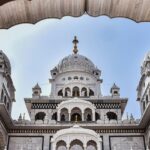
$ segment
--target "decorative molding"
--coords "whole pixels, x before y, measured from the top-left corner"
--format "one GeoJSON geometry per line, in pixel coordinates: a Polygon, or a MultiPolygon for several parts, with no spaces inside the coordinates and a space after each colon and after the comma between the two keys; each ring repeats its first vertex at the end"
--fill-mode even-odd
{"type": "MultiPolygon", "coordinates": [[[[94,131],[97,133],[103,134],[108,133],[145,133],[145,130],[143,129],[95,129],[94,131]]],[[[59,130],[55,129],[11,129],[10,128],[9,133],[37,133],[48,134],[52,133],[50,134],[54,134],[59,130]]]]}

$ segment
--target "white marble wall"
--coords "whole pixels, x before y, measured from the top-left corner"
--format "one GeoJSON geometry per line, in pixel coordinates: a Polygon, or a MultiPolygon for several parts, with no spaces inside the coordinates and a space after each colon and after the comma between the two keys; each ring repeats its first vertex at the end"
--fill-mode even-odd
{"type": "Polygon", "coordinates": [[[42,137],[10,137],[8,150],[42,150],[42,145],[43,141],[42,137]]]}
{"type": "Polygon", "coordinates": [[[137,137],[127,136],[129,137],[125,136],[127,137],[110,137],[110,144],[111,150],[145,150],[143,137],[137,137]]]}

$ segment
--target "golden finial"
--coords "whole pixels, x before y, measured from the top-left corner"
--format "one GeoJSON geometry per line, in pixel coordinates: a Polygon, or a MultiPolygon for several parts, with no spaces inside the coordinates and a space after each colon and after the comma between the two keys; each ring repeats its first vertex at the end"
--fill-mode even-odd
{"type": "Polygon", "coordinates": [[[80,42],[76,39],[78,38],[75,36],[73,41],[74,47],[73,51],[75,55],[76,54],[78,53],[77,44],[80,42]]]}

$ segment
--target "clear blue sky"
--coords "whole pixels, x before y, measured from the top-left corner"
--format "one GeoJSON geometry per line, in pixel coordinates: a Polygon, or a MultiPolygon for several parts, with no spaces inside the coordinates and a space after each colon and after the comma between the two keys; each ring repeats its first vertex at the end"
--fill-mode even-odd
{"type": "Polygon", "coordinates": [[[98,68],[102,70],[102,77],[103,81],[102,86],[102,95],[109,95],[110,89],[114,82],[121,88],[121,96],[129,98],[128,104],[125,112],[132,113],[136,118],[140,118],[140,110],[139,105],[135,98],[137,94],[136,90],[140,76],[140,67],[143,59],[148,50],[150,50],[150,23],[136,23],[128,19],[116,18],[118,19],[111,19],[105,16],[93,18],[86,15],[79,18],[65,17],[61,20],[55,19],[48,19],[40,22],[35,25],[27,24],[18,25],[13,27],[8,30],[0,30],[0,48],[9,56],[12,66],[12,76],[16,90],[16,102],[13,106],[13,112],[12,114],[13,118],[18,118],[19,114],[22,113],[27,113],[23,98],[32,96],[32,88],[38,81],[42,89],[44,95],[50,95],[50,84],[47,82],[50,77],[50,70],[64,57],[72,53],[72,40],[75,34],[78,36],[79,42],[79,53],[86,56],[92,60],[98,68]]]}

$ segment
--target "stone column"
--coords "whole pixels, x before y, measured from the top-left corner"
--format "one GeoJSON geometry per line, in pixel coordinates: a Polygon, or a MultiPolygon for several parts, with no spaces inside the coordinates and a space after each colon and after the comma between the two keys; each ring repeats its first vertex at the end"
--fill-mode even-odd
{"type": "Polygon", "coordinates": [[[85,121],[84,116],[84,112],[82,112],[82,121],[85,121]]]}
{"type": "Polygon", "coordinates": [[[57,114],[57,121],[60,121],[60,111],[58,111],[57,114]]]}
{"type": "Polygon", "coordinates": [[[92,121],[95,121],[95,111],[93,109],[92,114],[92,121]]]}
{"type": "Polygon", "coordinates": [[[70,123],[71,119],[71,113],[69,111],[68,115],[69,113],[69,120],[68,120],[70,123]]]}

